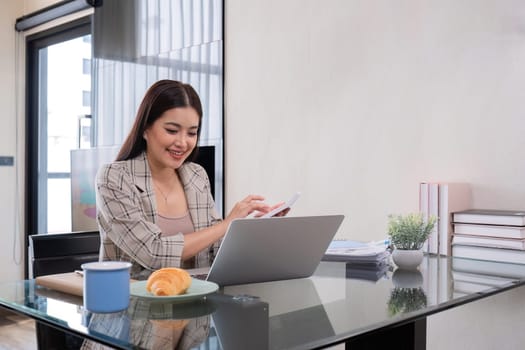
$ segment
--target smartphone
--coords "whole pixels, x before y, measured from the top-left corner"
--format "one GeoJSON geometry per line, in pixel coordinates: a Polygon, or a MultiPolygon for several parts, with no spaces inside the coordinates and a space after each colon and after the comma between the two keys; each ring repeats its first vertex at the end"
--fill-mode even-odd
{"type": "Polygon", "coordinates": [[[270,218],[284,210],[291,207],[297,200],[300,197],[301,193],[297,192],[286,202],[282,205],[274,209],[260,217],[261,218],[270,218]]]}

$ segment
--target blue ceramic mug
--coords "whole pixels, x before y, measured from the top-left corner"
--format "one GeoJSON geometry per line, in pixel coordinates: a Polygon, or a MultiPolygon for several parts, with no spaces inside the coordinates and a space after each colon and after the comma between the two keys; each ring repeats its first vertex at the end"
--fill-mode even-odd
{"type": "Polygon", "coordinates": [[[84,273],[84,287],[83,292],[84,308],[91,312],[100,313],[108,313],[121,311],[127,309],[129,305],[130,291],[130,271],[131,263],[127,262],[113,261],[103,261],[101,262],[94,262],[82,264],[81,267],[84,273]]]}

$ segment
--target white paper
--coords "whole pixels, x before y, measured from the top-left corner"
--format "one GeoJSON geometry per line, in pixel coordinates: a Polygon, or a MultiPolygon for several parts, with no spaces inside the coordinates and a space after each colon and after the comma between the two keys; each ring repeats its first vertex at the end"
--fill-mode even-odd
{"type": "Polygon", "coordinates": [[[297,192],[285,203],[284,204],[261,216],[260,218],[270,218],[284,210],[291,207],[297,200],[300,197],[301,193],[297,192]]]}

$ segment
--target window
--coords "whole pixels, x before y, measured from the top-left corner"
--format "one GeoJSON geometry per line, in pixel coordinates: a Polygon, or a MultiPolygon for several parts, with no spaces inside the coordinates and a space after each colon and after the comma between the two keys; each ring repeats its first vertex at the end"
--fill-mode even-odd
{"type": "Polygon", "coordinates": [[[80,122],[87,115],[91,115],[91,69],[85,69],[91,61],[91,30],[89,17],[27,37],[28,84],[27,117],[28,172],[26,198],[27,207],[26,226],[29,234],[71,231],[71,214],[70,151],[85,145],[86,138],[80,139],[81,135],[91,134],[79,128],[86,126],[80,122]]]}
{"type": "Polygon", "coordinates": [[[28,234],[82,230],[93,227],[95,207],[94,192],[86,183],[94,180],[91,172],[87,172],[78,164],[95,168],[91,163],[79,161],[84,156],[96,156],[100,153],[107,157],[116,153],[132,124],[138,104],[147,88],[155,81],[161,79],[176,79],[192,84],[199,94],[203,103],[204,121],[201,132],[201,146],[207,146],[214,151],[214,175],[215,199],[219,212],[223,211],[223,30],[223,1],[207,0],[201,2],[171,1],[141,1],[113,0],[95,8],[94,15],[27,37],[27,129],[26,226],[28,234]],[[120,31],[112,29],[116,25],[127,29],[120,31]]]}
{"type": "MultiPolygon", "coordinates": [[[[83,74],[87,75],[91,75],[91,59],[83,58],[83,74]]],[[[83,39],[86,37],[88,37],[89,36],[84,36],[83,39]]],[[[91,42],[86,42],[88,43],[90,43],[91,42]]],[[[85,42],[87,41],[83,41],[85,42]]]]}
{"type": "Polygon", "coordinates": [[[91,91],[82,91],[82,105],[89,108],[91,104],[91,91]]]}

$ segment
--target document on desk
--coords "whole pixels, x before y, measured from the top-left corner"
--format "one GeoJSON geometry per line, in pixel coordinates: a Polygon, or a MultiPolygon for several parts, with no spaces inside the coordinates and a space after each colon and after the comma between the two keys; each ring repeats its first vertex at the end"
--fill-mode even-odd
{"type": "Polygon", "coordinates": [[[386,242],[361,242],[349,240],[334,240],[329,246],[325,253],[324,260],[348,261],[351,262],[367,263],[382,262],[390,255],[387,249],[386,242]]]}

